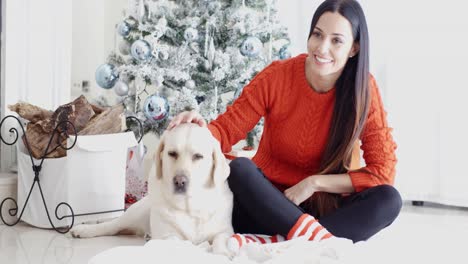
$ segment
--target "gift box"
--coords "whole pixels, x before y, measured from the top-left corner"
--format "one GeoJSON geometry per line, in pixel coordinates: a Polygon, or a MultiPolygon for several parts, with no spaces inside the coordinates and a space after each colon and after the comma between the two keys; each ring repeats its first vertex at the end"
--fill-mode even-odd
{"type": "MultiPolygon", "coordinates": [[[[74,225],[86,222],[117,217],[121,215],[123,211],[104,213],[100,212],[120,210],[124,208],[124,202],[126,182],[126,161],[128,148],[138,145],[133,132],[112,134],[78,136],[74,147],[67,151],[67,156],[60,158],[44,160],[39,176],[39,180],[50,217],[55,227],[70,226],[72,221],[71,212],[67,206],[58,206],[61,202],[69,203],[75,215],[88,214],[74,217],[74,225]],[[57,207],[57,218],[65,217],[61,220],[57,219],[55,213],[57,207]]],[[[18,198],[19,215],[31,189],[34,179],[34,174],[31,162],[31,158],[21,140],[18,140],[18,190],[17,194],[18,198]]],[[[39,228],[51,228],[38,186],[34,185],[21,220],[39,228]]],[[[67,141],[67,146],[71,146],[76,138],[71,136],[67,141]]],[[[33,158],[34,164],[39,165],[40,161],[33,158]]]]}

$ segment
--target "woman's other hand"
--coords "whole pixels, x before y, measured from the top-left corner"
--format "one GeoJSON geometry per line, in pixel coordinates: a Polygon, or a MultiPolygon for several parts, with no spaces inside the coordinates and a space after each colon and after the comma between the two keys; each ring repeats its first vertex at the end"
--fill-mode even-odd
{"type": "Polygon", "coordinates": [[[316,190],[313,185],[312,177],[307,177],[295,185],[289,188],[284,191],[285,196],[295,204],[298,205],[300,204],[313,195],[316,190]]]}
{"type": "Polygon", "coordinates": [[[206,122],[203,118],[198,112],[194,111],[186,111],[179,114],[173,119],[172,119],[167,128],[167,130],[170,130],[176,126],[182,123],[195,123],[202,127],[206,127],[207,126],[206,122]]]}

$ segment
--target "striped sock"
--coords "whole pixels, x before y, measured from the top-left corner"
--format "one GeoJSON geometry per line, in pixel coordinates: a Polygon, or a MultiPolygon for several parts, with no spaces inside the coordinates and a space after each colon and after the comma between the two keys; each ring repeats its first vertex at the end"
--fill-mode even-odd
{"type": "Polygon", "coordinates": [[[300,216],[300,217],[292,228],[289,232],[287,236],[287,240],[294,239],[300,237],[306,237],[310,241],[321,241],[325,239],[333,237],[334,236],[315,219],[315,218],[308,214],[304,214],[300,216]]]}
{"type": "Polygon", "coordinates": [[[280,242],[285,240],[284,236],[278,235],[273,236],[254,234],[234,234],[228,241],[228,247],[231,251],[236,252],[243,246],[249,243],[255,243],[266,244],[280,242]]]}

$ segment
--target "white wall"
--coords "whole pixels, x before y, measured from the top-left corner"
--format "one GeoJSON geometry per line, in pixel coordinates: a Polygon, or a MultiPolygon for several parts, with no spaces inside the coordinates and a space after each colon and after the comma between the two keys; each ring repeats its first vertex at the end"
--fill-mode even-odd
{"type": "MultiPolygon", "coordinates": [[[[61,104],[68,102],[70,94],[71,31],[71,0],[17,0],[13,1],[4,1],[5,15],[4,35],[2,44],[4,59],[3,63],[1,110],[2,118],[11,113],[7,108],[8,105],[13,104],[21,100],[40,106],[46,109],[54,109],[61,104]]],[[[1,142],[1,169],[6,169],[11,165],[14,152],[11,148],[1,142]]],[[[15,122],[5,123],[2,129],[2,135],[8,139],[8,129],[17,124],[15,122]]]]}
{"type": "Polygon", "coordinates": [[[95,79],[95,72],[98,66],[106,62],[106,59],[110,52],[118,48],[118,44],[121,38],[115,31],[116,24],[122,20],[123,16],[123,10],[128,6],[128,0],[80,0],[78,1],[73,1],[73,28],[72,26],[73,37],[72,79],[71,77],[72,89],[72,98],[77,97],[83,93],[81,86],[83,81],[88,81],[90,85],[89,93],[84,93],[89,98],[95,98],[101,95],[111,98],[116,98],[113,90],[105,90],[97,85],[95,79]]]}

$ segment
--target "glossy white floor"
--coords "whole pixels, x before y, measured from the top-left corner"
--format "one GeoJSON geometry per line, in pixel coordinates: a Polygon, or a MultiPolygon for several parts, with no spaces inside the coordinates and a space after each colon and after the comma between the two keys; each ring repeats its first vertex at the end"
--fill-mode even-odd
{"type": "MultiPolygon", "coordinates": [[[[376,263],[395,263],[392,259],[399,259],[398,263],[468,263],[468,254],[466,254],[466,239],[468,235],[468,209],[464,208],[445,207],[427,203],[422,207],[415,207],[406,202],[398,219],[389,227],[365,243],[375,246],[367,246],[365,251],[358,254],[370,254],[376,263]]],[[[107,249],[118,246],[131,245],[144,245],[144,239],[131,236],[105,237],[90,239],[74,239],[50,230],[44,230],[30,227],[24,224],[19,224],[14,227],[8,227],[0,224],[0,264],[45,263],[49,264],[86,263],[93,256],[107,249]]]]}

